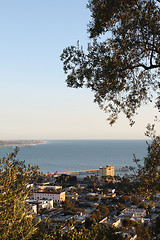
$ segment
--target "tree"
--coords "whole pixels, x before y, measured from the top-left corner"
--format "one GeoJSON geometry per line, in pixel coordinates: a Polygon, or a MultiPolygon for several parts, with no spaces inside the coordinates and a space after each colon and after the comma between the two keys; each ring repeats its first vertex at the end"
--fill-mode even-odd
{"type": "Polygon", "coordinates": [[[101,215],[103,218],[109,215],[110,212],[108,208],[105,204],[100,204],[98,208],[101,214],[101,215]]]}
{"type": "MultiPolygon", "coordinates": [[[[160,80],[159,82],[160,71],[160,0],[93,0],[89,0],[87,7],[91,10],[91,20],[88,26],[88,31],[90,38],[90,42],[86,51],[81,47],[78,42],[76,46],[71,46],[63,50],[61,57],[63,64],[64,71],[67,75],[67,86],[75,88],[80,88],[84,87],[89,88],[94,92],[94,99],[105,112],[109,112],[109,117],[110,125],[114,123],[118,117],[119,112],[123,112],[130,121],[131,126],[134,122],[133,117],[137,110],[142,104],[155,100],[155,105],[160,111],[160,80]]],[[[160,189],[160,167],[160,146],[160,136],[154,136],[151,144],[148,144],[148,154],[144,159],[144,164],[141,166],[136,158],[134,160],[137,164],[138,169],[134,179],[131,183],[130,187],[131,191],[144,197],[154,201],[156,194],[160,189]]],[[[124,192],[128,193],[128,187],[126,184],[124,192]]]]}
{"type": "Polygon", "coordinates": [[[123,220],[122,224],[124,231],[124,233],[126,228],[128,233],[128,229],[131,229],[133,231],[135,228],[135,233],[136,233],[138,237],[137,239],[140,240],[144,240],[142,239],[149,240],[151,239],[147,228],[140,225],[139,223],[132,220],[126,218],[126,219],[123,220]]]}
{"type": "Polygon", "coordinates": [[[45,240],[43,239],[49,240],[53,239],[54,240],[70,240],[68,239],[77,240],[102,240],[100,239],[107,240],[120,240],[124,239],[121,233],[116,231],[118,230],[117,229],[111,226],[104,225],[100,225],[100,227],[94,220],[91,229],[89,230],[83,227],[83,228],[78,231],[77,229],[73,227],[72,222],[68,221],[68,224],[69,230],[64,232],[63,229],[63,225],[57,226],[51,221],[46,221],[44,222],[40,222],[40,224],[38,224],[38,229],[37,233],[33,235],[33,240],[45,240]]]}
{"type": "Polygon", "coordinates": [[[124,204],[130,200],[128,199],[130,199],[128,195],[122,195],[121,197],[120,195],[119,202],[124,204]]]}
{"type": "Polygon", "coordinates": [[[0,161],[0,239],[6,240],[15,239],[19,240],[22,239],[29,239],[34,234],[37,229],[35,220],[33,214],[28,205],[27,207],[26,201],[30,194],[32,189],[29,185],[33,180],[34,182],[38,174],[38,167],[34,167],[30,166],[26,167],[24,163],[16,159],[16,156],[18,151],[16,148],[15,151],[7,156],[7,158],[3,157],[0,161]]]}
{"type": "Polygon", "coordinates": [[[77,176],[73,176],[65,174],[61,174],[60,176],[56,177],[56,182],[57,184],[61,184],[62,186],[62,187],[66,188],[66,186],[69,186],[76,185],[77,181],[77,176]]]}
{"type": "Polygon", "coordinates": [[[139,205],[140,201],[140,198],[135,196],[132,196],[131,199],[131,204],[135,205],[139,205]]]}
{"type": "Polygon", "coordinates": [[[107,240],[122,240],[123,238],[121,234],[122,233],[118,233],[116,228],[113,228],[115,227],[104,225],[106,224],[99,226],[96,222],[95,224],[94,220],[91,228],[90,231],[83,229],[79,232],[78,233],[76,229],[71,229],[67,232],[64,234],[62,239],[65,240],[71,239],[76,240],[84,240],[82,239],[89,240],[93,240],[91,239],[98,240],[102,240],[100,239],[107,240]]]}
{"type": "Polygon", "coordinates": [[[134,160],[137,165],[137,167],[133,180],[135,182],[135,186],[136,194],[138,194],[142,197],[147,198],[149,201],[154,202],[156,198],[156,194],[160,191],[160,137],[155,135],[154,125],[148,125],[148,129],[146,133],[152,140],[151,143],[147,143],[148,147],[147,151],[148,149],[147,155],[143,160],[143,164],[140,163],[141,160],[134,157],[134,160]]]}
{"type": "Polygon", "coordinates": [[[154,233],[157,235],[160,234],[160,217],[159,215],[156,219],[155,225],[153,231],[154,229],[154,233]]]}
{"type": "Polygon", "coordinates": [[[109,113],[109,120],[111,124],[115,122],[120,112],[123,112],[130,121],[131,126],[133,123],[133,116],[138,108],[145,102],[152,101],[153,99],[152,93],[155,92],[157,98],[155,104],[160,110],[160,97],[158,91],[160,87],[159,77],[160,71],[160,43],[159,39],[160,33],[160,0],[89,0],[87,7],[91,10],[91,20],[88,26],[88,32],[90,36],[90,42],[88,46],[87,53],[79,46],[78,42],[76,46],[70,46],[63,50],[61,57],[64,67],[64,71],[67,75],[67,86],[75,88],[80,88],[84,87],[89,88],[94,92],[94,101],[99,104],[100,108],[109,113]]]}

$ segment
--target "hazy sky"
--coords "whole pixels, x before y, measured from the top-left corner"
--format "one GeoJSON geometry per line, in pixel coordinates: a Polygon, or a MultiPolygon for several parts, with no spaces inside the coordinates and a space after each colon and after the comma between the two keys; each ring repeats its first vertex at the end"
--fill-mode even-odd
{"type": "Polygon", "coordinates": [[[4,1],[0,1],[0,30],[1,34],[0,41],[0,77],[1,81],[0,92],[0,139],[121,139],[144,138],[144,133],[147,123],[153,121],[153,116],[157,113],[151,106],[144,107],[136,118],[136,124],[131,128],[128,121],[123,115],[112,128],[106,120],[107,115],[99,109],[97,105],[93,102],[93,95],[89,90],[83,89],[71,89],[66,86],[62,63],[60,60],[60,55],[65,47],[76,44],[77,40],[80,40],[80,44],[86,45],[88,41],[86,26],[89,20],[89,10],[85,8],[87,1],[83,0],[57,0],[29,0],[25,1],[19,0],[8,0],[4,1]]]}

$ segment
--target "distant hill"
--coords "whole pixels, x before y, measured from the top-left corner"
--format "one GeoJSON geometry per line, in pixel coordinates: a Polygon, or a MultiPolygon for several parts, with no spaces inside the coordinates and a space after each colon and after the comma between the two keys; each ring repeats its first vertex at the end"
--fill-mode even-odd
{"type": "Polygon", "coordinates": [[[4,140],[6,141],[1,140],[0,143],[0,148],[2,148],[11,146],[15,147],[14,146],[20,147],[28,145],[34,145],[41,144],[45,144],[45,141],[37,140],[4,140]]]}

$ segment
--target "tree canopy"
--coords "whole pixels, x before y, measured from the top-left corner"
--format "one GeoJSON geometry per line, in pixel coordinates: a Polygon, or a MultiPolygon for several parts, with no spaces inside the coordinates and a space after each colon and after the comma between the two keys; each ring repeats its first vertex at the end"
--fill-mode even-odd
{"type": "Polygon", "coordinates": [[[34,183],[39,172],[38,170],[39,168],[35,166],[35,167],[29,165],[27,168],[23,162],[16,159],[17,152],[16,148],[15,151],[7,156],[7,158],[0,159],[0,239],[6,240],[11,239],[18,239],[16,240],[25,239],[30,239],[37,229],[36,225],[37,225],[35,221],[34,216],[29,207],[26,203],[26,201],[30,194],[33,189],[28,185],[34,181],[34,183]]]}
{"type": "Polygon", "coordinates": [[[156,136],[155,134],[154,125],[148,125],[146,134],[152,139],[151,143],[147,143],[148,146],[147,153],[143,160],[143,165],[141,165],[141,160],[135,157],[134,160],[137,165],[136,173],[133,179],[135,184],[135,188],[136,194],[141,196],[141,198],[146,198],[149,202],[154,203],[155,203],[156,197],[158,192],[159,194],[160,190],[160,136],[156,136]]]}
{"type": "Polygon", "coordinates": [[[155,106],[160,110],[160,99],[159,92],[160,84],[159,80],[160,68],[160,0],[151,0],[89,0],[87,7],[91,10],[91,20],[88,26],[88,31],[90,38],[90,42],[86,51],[77,42],[77,46],[70,46],[63,50],[61,57],[64,65],[64,71],[67,75],[67,86],[75,88],[80,88],[84,87],[89,88],[94,92],[94,99],[104,111],[109,113],[109,120],[111,124],[115,122],[120,112],[123,112],[133,125],[133,117],[138,108],[143,104],[154,99],[153,92],[156,96],[155,106]]]}

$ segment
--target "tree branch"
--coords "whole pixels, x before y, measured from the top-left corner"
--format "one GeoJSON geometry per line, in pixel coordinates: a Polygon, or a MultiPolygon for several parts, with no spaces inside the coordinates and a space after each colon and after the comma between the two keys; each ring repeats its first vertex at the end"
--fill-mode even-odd
{"type": "Polygon", "coordinates": [[[160,66],[160,65],[152,65],[152,64],[149,66],[147,66],[143,64],[139,64],[132,66],[128,66],[129,69],[132,69],[140,67],[144,68],[146,70],[154,69],[155,68],[159,68],[160,66]]]}
{"type": "MultiPolygon", "coordinates": [[[[154,65],[152,64],[153,54],[153,48],[151,51],[150,62],[150,66],[154,65]]],[[[153,47],[154,45],[154,35],[153,37],[153,47]]]]}

